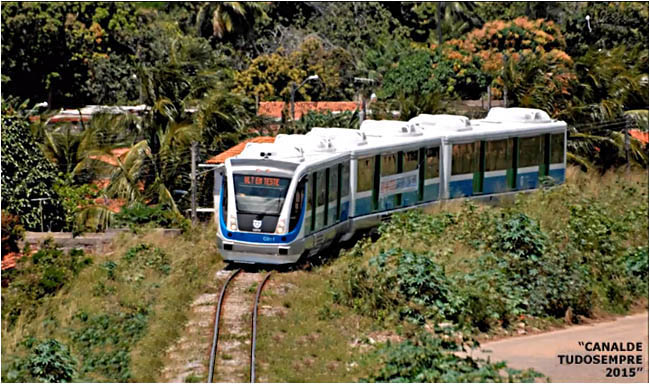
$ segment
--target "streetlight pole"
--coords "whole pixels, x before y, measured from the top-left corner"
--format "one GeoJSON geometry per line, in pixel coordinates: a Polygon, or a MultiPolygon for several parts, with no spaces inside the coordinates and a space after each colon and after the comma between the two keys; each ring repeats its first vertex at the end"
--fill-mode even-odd
{"type": "MultiPolygon", "coordinates": [[[[366,101],[363,92],[363,88],[360,93],[361,101],[361,109],[359,118],[360,122],[360,123],[364,121],[366,116],[366,101]]],[[[354,82],[357,83],[368,84],[373,85],[375,81],[374,79],[361,77],[354,77],[354,82]]]]}
{"type": "Polygon", "coordinates": [[[292,82],[291,85],[290,101],[291,105],[291,118],[293,122],[295,119],[295,92],[299,89],[304,85],[305,85],[307,81],[314,80],[318,80],[320,76],[316,75],[311,75],[302,81],[300,85],[296,86],[295,82],[292,82]]]}

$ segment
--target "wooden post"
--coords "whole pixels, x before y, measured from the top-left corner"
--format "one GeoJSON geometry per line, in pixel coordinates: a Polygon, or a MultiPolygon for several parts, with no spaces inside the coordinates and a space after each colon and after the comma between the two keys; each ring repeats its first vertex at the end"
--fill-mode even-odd
{"type": "Polygon", "coordinates": [[[631,121],[631,117],[629,116],[625,116],[625,120],[624,133],[625,137],[624,144],[625,151],[626,167],[626,171],[629,171],[630,167],[629,154],[630,139],[629,138],[629,129],[631,121]]]}
{"type": "Polygon", "coordinates": [[[489,84],[487,88],[488,106],[488,112],[491,108],[491,96],[492,98],[491,91],[491,87],[489,84]]]}
{"type": "Polygon", "coordinates": [[[196,226],[197,220],[197,211],[196,188],[196,171],[197,149],[197,142],[192,142],[191,147],[191,216],[192,224],[196,226]]]}

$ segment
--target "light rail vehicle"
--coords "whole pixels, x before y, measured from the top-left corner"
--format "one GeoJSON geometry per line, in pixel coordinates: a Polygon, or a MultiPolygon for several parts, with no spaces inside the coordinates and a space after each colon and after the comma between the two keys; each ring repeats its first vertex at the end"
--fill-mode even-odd
{"type": "Polygon", "coordinates": [[[294,263],[304,256],[313,255],[335,242],[349,240],[356,232],[377,226],[395,212],[426,206],[446,200],[465,198],[487,198],[540,187],[540,180],[547,178],[557,184],[565,181],[567,128],[566,122],[551,119],[547,113],[538,109],[516,108],[492,108],[485,119],[472,120],[458,115],[420,115],[408,121],[364,120],[359,129],[315,128],[305,135],[278,135],[273,143],[248,143],[242,152],[214,169],[215,177],[214,199],[219,251],[226,261],[245,263],[284,264],[294,263]]]}

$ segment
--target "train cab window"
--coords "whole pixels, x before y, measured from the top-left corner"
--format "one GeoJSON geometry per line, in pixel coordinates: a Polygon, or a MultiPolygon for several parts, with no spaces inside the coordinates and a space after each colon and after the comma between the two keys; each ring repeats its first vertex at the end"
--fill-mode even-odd
{"type": "Polygon", "coordinates": [[[224,217],[224,222],[226,222],[226,218],[228,213],[227,211],[228,203],[228,188],[227,177],[223,177],[223,183],[221,192],[222,196],[221,200],[222,206],[222,210],[224,217]]]}
{"type": "Polygon", "coordinates": [[[317,196],[316,213],[316,225],[315,229],[320,229],[324,227],[326,223],[325,221],[326,213],[325,211],[326,205],[327,185],[326,172],[325,170],[321,170],[316,173],[317,177],[316,196],[317,196]]]}
{"type": "Polygon", "coordinates": [[[513,147],[512,139],[505,139],[501,140],[486,141],[486,171],[506,170],[512,167],[512,152],[508,149],[513,147]]]}
{"type": "Polygon", "coordinates": [[[425,178],[428,179],[435,178],[439,176],[439,147],[426,148],[425,178]]]}
{"type": "Polygon", "coordinates": [[[289,232],[293,231],[298,223],[299,220],[302,213],[303,204],[305,196],[306,185],[307,177],[303,177],[298,184],[294,197],[291,208],[290,215],[290,219],[289,232]]]}
{"type": "Polygon", "coordinates": [[[371,156],[371,157],[362,158],[358,159],[357,170],[357,193],[362,192],[369,191],[373,189],[373,178],[375,166],[375,157],[371,156]]]}
{"type": "Polygon", "coordinates": [[[329,181],[328,196],[327,219],[327,224],[334,224],[337,220],[338,214],[337,210],[338,206],[337,202],[339,198],[339,182],[338,165],[329,168],[329,181]]]}
{"type": "Polygon", "coordinates": [[[453,144],[452,163],[452,175],[473,173],[479,171],[480,142],[473,142],[475,143],[461,144],[453,144]]]}
{"type": "Polygon", "coordinates": [[[419,169],[418,168],[418,150],[414,151],[405,152],[403,159],[403,172],[407,172],[419,169]]]}
{"type": "Polygon", "coordinates": [[[543,156],[542,145],[543,141],[541,136],[532,137],[520,138],[519,143],[519,167],[537,166],[541,164],[543,160],[543,156]]]}
{"type": "Polygon", "coordinates": [[[553,164],[564,163],[564,132],[559,134],[551,134],[551,146],[550,163],[553,164]]]}
{"type": "Polygon", "coordinates": [[[316,173],[312,173],[309,178],[307,192],[307,203],[305,216],[308,217],[307,225],[308,233],[314,230],[315,226],[315,204],[314,204],[316,197],[316,173]]]}

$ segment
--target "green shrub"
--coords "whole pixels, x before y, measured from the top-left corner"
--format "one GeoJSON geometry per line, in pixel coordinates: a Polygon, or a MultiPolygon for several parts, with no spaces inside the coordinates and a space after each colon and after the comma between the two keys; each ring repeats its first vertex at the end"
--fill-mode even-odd
{"type": "Polygon", "coordinates": [[[48,339],[33,346],[38,341],[27,339],[27,345],[32,347],[31,351],[27,357],[14,361],[7,373],[4,379],[12,382],[32,382],[36,381],[45,382],[71,382],[76,375],[76,370],[77,362],[71,355],[68,347],[57,340],[53,339],[48,339]]]}
{"type": "Polygon", "coordinates": [[[38,306],[45,300],[53,296],[62,289],[78,274],[80,270],[91,263],[92,259],[84,257],[83,251],[75,249],[65,253],[57,247],[53,240],[49,238],[42,245],[40,250],[30,257],[26,256],[20,259],[17,267],[12,276],[12,280],[7,288],[2,290],[2,298],[3,320],[7,323],[11,328],[20,315],[33,316],[38,306]]]}
{"type": "Polygon", "coordinates": [[[1,216],[2,238],[2,257],[9,253],[15,252],[19,252],[18,242],[24,238],[24,227],[20,223],[18,217],[2,210],[1,216]]]}
{"type": "Polygon", "coordinates": [[[2,155],[1,159],[2,209],[18,216],[22,225],[29,230],[41,230],[41,214],[44,230],[60,230],[64,224],[64,213],[60,198],[54,189],[57,176],[56,168],[46,159],[32,136],[29,125],[27,121],[16,117],[8,117],[2,114],[2,155]],[[35,198],[42,198],[46,199],[40,203],[35,198]]]}
{"type": "Polygon", "coordinates": [[[136,229],[143,226],[169,228],[179,228],[185,230],[189,227],[189,222],[179,214],[168,208],[160,205],[152,206],[148,206],[138,202],[130,206],[122,208],[120,212],[114,216],[114,223],[118,226],[126,226],[132,229],[136,229]]]}
{"type": "Polygon", "coordinates": [[[504,362],[493,363],[468,356],[462,357],[455,353],[463,350],[460,345],[451,339],[445,339],[433,336],[427,333],[422,333],[416,337],[397,344],[389,343],[378,351],[382,364],[380,369],[370,377],[365,380],[369,382],[492,382],[531,382],[542,375],[532,370],[520,371],[508,368],[504,362]],[[502,371],[506,372],[505,376],[502,371]]]}

